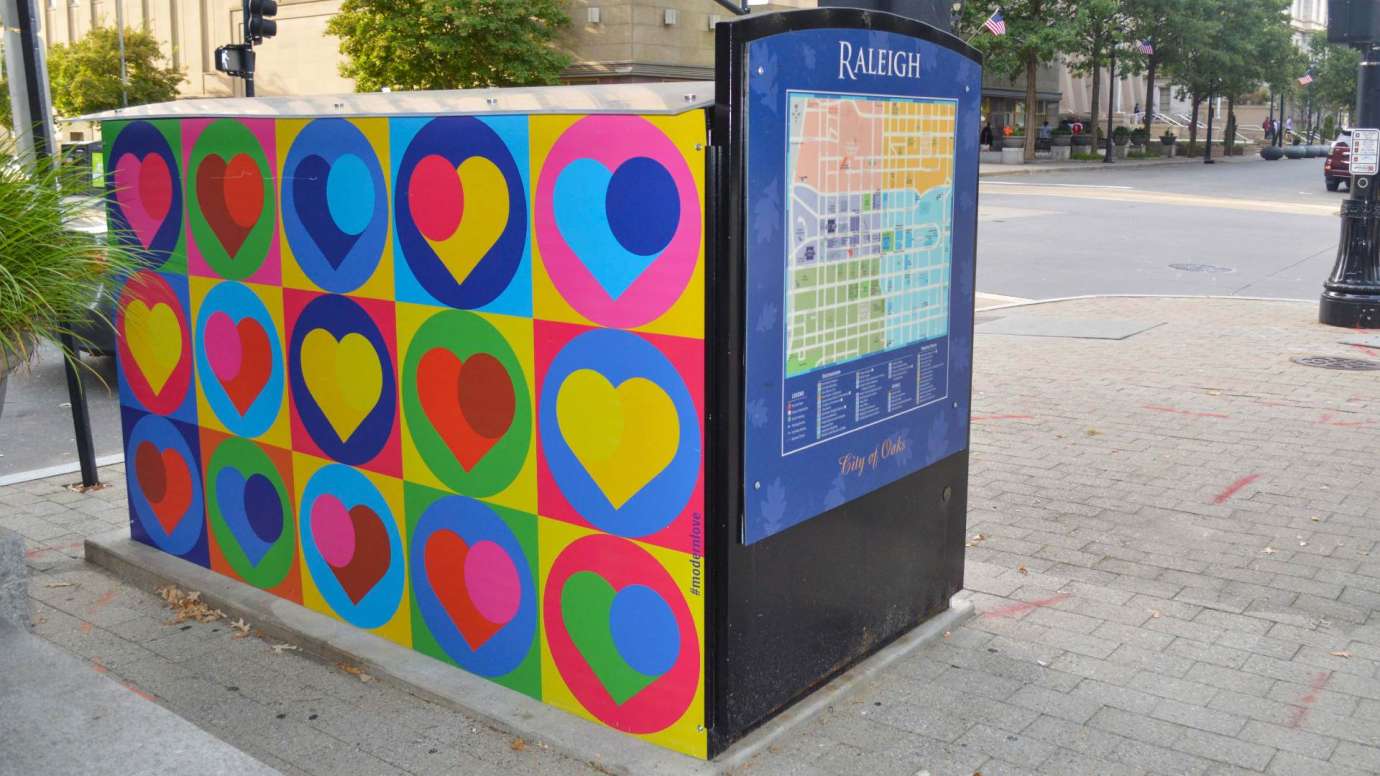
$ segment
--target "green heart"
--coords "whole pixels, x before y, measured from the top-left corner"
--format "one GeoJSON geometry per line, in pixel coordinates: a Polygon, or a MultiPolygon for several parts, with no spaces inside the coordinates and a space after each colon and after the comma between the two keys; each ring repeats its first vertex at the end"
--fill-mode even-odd
{"type": "Polygon", "coordinates": [[[604,578],[592,571],[583,571],[569,576],[561,593],[561,613],[568,632],[577,649],[584,658],[615,702],[620,706],[658,678],[644,674],[629,666],[617,649],[610,629],[610,614],[616,591],[604,578]]]}

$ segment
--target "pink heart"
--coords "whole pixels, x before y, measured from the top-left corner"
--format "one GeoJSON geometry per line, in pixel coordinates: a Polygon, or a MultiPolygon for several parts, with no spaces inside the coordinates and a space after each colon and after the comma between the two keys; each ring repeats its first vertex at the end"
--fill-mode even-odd
{"type": "Polygon", "coordinates": [[[349,565],[355,554],[355,531],[349,512],[339,499],[331,495],[323,495],[313,504],[311,512],[311,524],[312,532],[318,551],[330,566],[337,568],[343,568],[349,565]]]}
{"type": "Polygon", "coordinates": [[[474,606],[485,619],[492,623],[503,625],[511,621],[516,614],[521,602],[521,584],[512,560],[499,545],[491,541],[478,541],[471,547],[464,561],[464,581],[474,606]]]}
{"type": "Polygon", "coordinates": [[[239,374],[242,363],[242,349],[241,340],[235,325],[229,315],[223,312],[216,312],[211,315],[207,322],[204,335],[206,352],[213,372],[223,383],[232,380],[239,374]]]}
{"type": "Polygon", "coordinates": [[[148,249],[171,209],[172,177],[164,157],[154,153],[147,154],[142,160],[132,153],[121,157],[115,168],[116,199],[131,229],[144,248],[148,249]]]}

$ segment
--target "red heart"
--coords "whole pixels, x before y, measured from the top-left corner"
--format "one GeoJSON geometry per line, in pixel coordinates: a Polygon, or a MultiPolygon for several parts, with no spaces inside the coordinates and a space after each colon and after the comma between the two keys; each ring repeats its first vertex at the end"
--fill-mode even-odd
{"type": "Polygon", "coordinates": [[[171,207],[172,195],[172,179],[167,163],[161,155],[151,153],[145,156],[140,163],[140,172],[138,178],[138,186],[140,202],[148,216],[155,222],[161,224],[171,207]]]}
{"type": "Polygon", "coordinates": [[[160,452],[152,442],[144,441],[136,448],[135,463],[136,477],[160,524],[168,536],[172,534],[188,511],[192,497],[192,484],[190,472],[186,462],[175,449],[167,449],[160,452]]]}
{"type": "Polygon", "coordinates": [[[248,154],[239,153],[228,161],[216,154],[206,155],[198,168],[196,178],[197,199],[204,217],[230,257],[235,257],[262,214],[265,198],[262,174],[256,162],[248,154]]]}
{"type": "Polygon", "coordinates": [[[234,328],[240,340],[241,354],[238,372],[228,380],[217,376],[231,401],[241,415],[245,414],[268,382],[272,372],[272,348],[266,331],[256,319],[246,317],[237,323],[234,328]]]}
{"type": "Polygon", "coordinates": [[[511,427],[516,407],[514,387],[507,371],[495,357],[486,353],[475,353],[462,362],[455,354],[442,348],[435,348],[424,354],[418,366],[418,390],[424,412],[464,470],[469,473],[511,427]]]}
{"type": "Polygon", "coordinates": [[[354,551],[348,563],[339,567],[329,564],[342,588],[353,603],[358,604],[387,572],[391,562],[390,539],[381,519],[370,507],[361,504],[350,508],[349,514],[354,533],[354,551]]]}
{"type": "Polygon", "coordinates": [[[478,650],[504,625],[491,622],[481,614],[471,598],[465,580],[465,566],[470,547],[455,532],[441,529],[432,534],[426,543],[423,559],[428,581],[460,633],[472,650],[478,650]]]}

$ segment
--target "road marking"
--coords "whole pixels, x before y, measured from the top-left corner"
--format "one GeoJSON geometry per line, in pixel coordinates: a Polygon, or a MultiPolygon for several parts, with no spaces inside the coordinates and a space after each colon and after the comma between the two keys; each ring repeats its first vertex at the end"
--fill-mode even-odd
{"type": "Polygon", "coordinates": [[[1028,195],[1179,206],[1192,206],[1297,215],[1337,215],[1340,207],[1335,204],[1290,203],[1267,200],[1258,200],[1131,190],[1095,189],[1091,187],[1064,187],[1047,184],[1022,186],[1020,191],[989,191],[987,196],[1023,196],[1028,195]]]}
{"type": "Polygon", "coordinates": [[[1047,187],[1093,189],[1130,190],[1135,190],[1130,186],[1108,185],[1076,184],[1044,183],[1009,182],[1005,181],[983,181],[981,185],[1009,186],[1028,187],[1047,187]]]}

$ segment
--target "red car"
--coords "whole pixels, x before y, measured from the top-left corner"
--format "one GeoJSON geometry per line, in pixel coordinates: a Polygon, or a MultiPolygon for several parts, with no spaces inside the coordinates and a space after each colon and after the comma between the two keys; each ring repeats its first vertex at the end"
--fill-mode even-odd
{"type": "Polygon", "coordinates": [[[1350,189],[1350,174],[1349,169],[1350,153],[1348,141],[1350,137],[1349,131],[1344,130],[1342,135],[1333,143],[1331,150],[1324,163],[1323,171],[1327,190],[1332,191],[1337,191],[1340,185],[1345,182],[1350,189]]]}

